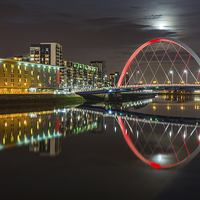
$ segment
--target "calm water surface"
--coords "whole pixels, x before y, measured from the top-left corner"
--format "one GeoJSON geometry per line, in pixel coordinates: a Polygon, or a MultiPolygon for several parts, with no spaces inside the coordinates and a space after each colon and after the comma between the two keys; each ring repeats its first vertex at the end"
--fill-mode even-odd
{"type": "Polygon", "coordinates": [[[141,199],[173,199],[186,198],[198,199],[198,193],[200,157],[199,153],[200,135],[200,96],[180,96],[168,95],[154,98],[111,105],[105,104],[71,106],[19,108],[2,108],[0,112],[0,168],[2,173],[0,183],[2,194],[2,199],[24,198],[29,199],[141,199]]]}

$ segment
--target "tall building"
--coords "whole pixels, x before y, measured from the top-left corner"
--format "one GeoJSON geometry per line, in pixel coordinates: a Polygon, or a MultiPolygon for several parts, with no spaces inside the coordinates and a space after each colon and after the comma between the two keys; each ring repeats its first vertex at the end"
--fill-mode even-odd
{"type": "Polygon", "coordinates": [[[41,43],[39,44],[31,44],[30,51],[30,62],[33,62],[43,64],[58,66],[62,66],[62,47],[60,44],[56,43],[41,43]]]}
{"type": "Polygon", "coordinates": [[[76,63],[71,61],[63,60],[63,65],[61,69],[60,70],[60,78],[61,86],[63,89],[70,88],[90,88],[97,87],[98,69],[98,67],[95,67],[78,63],[76,63]]]}
{"type": "Polygon", "coordinates": [[[106,68],[105,61],[100,61],[94,60],[96,61],[90,61],[90,65],[98,68],[97,84],[98,87],[103,87],[105,86],[105,82],[106,68]]]}

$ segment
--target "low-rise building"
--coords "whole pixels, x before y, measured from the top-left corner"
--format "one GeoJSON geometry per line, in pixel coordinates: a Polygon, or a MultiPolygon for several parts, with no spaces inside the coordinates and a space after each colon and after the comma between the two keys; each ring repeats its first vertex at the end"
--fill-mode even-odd
{"type": "Polygon", "coordinates": [[[5,93],[3,94],[12,93],[17,93],[38,92],[52,92],[59,89],[59,75],[59,71],[60,67],[56,66],[40,64],[32,63],[28,62],[18,61],[7,59],[0,59],[0,93],[5,93]]]}

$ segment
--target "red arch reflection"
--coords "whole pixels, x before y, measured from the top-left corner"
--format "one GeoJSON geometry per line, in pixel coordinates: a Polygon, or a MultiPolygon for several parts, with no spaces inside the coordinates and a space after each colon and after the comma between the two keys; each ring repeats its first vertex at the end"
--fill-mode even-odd
{"type": "MultiPolygon", "coordinates": [[[[192,158],[190,157],[194,157],[198,152],[197,150],[196,153],[193,153],[191,154],[188,152],[188,156],[184,159],[180,161],[177,158],[178,162],[174,164],[163,165],[157,164],[159,163],[152,162],[144,157],[137,149],[133,143],[126,130],[122,119],[119,115],[118,117],[118,121],[123,135],[125,140],[130,148],[137,157],[145,163],[156,169],[160,169],[160,168],[162,169],[171,168],[181,164],[190,158],[191,160],[192,158]]],[[[185,142],[184,140],[185,147],[187,150],[188,151],[187,147],[185,142]]],[[[198,142],[199,144],[198,134],[197,137],[198,142]]]]}

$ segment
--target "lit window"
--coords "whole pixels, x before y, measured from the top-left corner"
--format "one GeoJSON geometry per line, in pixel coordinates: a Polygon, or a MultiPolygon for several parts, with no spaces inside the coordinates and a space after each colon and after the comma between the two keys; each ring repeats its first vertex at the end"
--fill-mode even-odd
{"type": "Polygon", "coordinates": [[[35,72],[31,71],[31,75],[34,75],[34,73],[35,72]]]}
{"type": "Polygon", "coordinates": [[[39,81],[40,78],[38,74],[37,78],[39,81]]]}
{"type": "Polygon", "coordinates": [[[24,70],[27,70],[27,66],[26,67],[25,65],[24,70]]]}
{"type": "Polygon", "coordinates": [[[48,69],[48,72],[50,72],[50,69],[48,69]]]}

